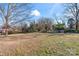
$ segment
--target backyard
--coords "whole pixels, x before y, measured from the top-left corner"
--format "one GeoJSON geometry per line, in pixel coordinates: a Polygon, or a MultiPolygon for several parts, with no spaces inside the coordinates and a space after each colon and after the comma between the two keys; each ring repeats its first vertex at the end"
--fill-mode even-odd
{"type": "Polygon", "coordinates": [[[55,56],[60,56],[58,55],[63,56],[78,55],[79,55],[79,34],[73,33],[75,34],[71,33],[73,34],[69,33],[65,33],[67,34],[61,33],[27,33],[23,34],[12,34],[7,36],[9,37],[0,36],[0,55],[4,55],[2,56],[6,55],[10,56],[9,55],[13,56],[16,55],[16,56],[20,55],[23,56],[21,55],[26,56],[30,56],[28,55],[33,56],[45,56],[43,55],[48,56],[52,56],[50,55],[55,56]]]}

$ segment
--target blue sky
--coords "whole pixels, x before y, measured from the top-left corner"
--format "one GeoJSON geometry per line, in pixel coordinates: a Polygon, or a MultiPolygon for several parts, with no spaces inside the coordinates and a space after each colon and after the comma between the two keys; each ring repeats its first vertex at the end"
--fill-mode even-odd
{"type": "Polygon", "coordinates": [[[64,8],[63,4],[57,3],[37,3],[33,4],[33,11],[38,11],[36,13],[40,14],[39,13],[41,14],[33,17],[35,19],[41,18],[39,17],[44,17],[53,18],[53,15],[59,16],[57,17],[63,16],[64,8]]]}
{"type": "MultiPolygon", "coordinates": [[[[64,8],[62,4],[56,3],[57,4],[53,3],[35,3],[31,4],[33,5],[32,9],[33,7],[32,14],[33,15],[34,15],[33,19],[37,19],[41,17],[44,17],[53,18],[53,15],[56,14],[58,16],[62,16],[64,14],[62,13],[64,10],[64,8]]],[[[2,23],[1,19],[0,21],[0,25],[2,23]]]]}
{"type": "Polygon", "coordinates": [[[48,3],[38,3],[40,4],[37,3],[35,4],[33,4],[33,8],[34,10],[38,10],[39,13],[40,11],[40,16],[47,17],[53,17],[53,14],[61,15],[64,9],[63,5],[62,4],[58,4],[48,3]]]}

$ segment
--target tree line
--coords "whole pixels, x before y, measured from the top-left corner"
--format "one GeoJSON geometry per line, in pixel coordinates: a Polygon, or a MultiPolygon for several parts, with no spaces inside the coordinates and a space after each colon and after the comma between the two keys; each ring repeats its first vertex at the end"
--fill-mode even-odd
{"type": "Polygon", "coordinates": [[[8,33],[13,32],[20,32],[24,33],[29,32],[78,32],[79,28],[79,4],[77,3],[75,3],[63,4],[65,8],[63,15],[65,16],[62,17],[61,15],[60,19],[62,22],[63,23],[58,22],[59,19],[55,15],[51,17],[53,18],[41,17],[39,18],[37,22],[33,20],[32,22],[29,22],[29,27],[28,24],[25,22],[30,21],[30,20],[33,16],[29,14],[31,14],[32,6],[31,4],[25,3],[20,3],[22,4],[18,3],[19,4],[15,3],[7,3],[5,4],[0,4],[0,15],[1,19],[3,22],[2,28],[3,30],[3,34],[5,32],[6,37],[8,34],[8,33]],[[67,24],[64,19],[66,18],[67,22],[67,24]],[[54,21],[55,19],[57,22],[56,24],[54,21]],[[21,25],[15,25],[19,23],[21,25]]]}

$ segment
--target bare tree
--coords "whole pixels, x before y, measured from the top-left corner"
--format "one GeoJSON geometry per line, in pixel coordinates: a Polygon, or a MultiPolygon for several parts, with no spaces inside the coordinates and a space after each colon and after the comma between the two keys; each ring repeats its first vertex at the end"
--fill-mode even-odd
{"type": "Polygon", "coordinates": [[[52,27],[53,23],[51,18],[49,18],[43,17],[39,19],[38,23],[38,27],[39,31],[43,32],[47,32],[51,31],[53,26],[52,27]]]}
{"type": "Polygon", "coordinates": [[[76,30],[78,30],[78,17],[79,11],[79,7],[78,3],[72,3],[68,4],[65,4],[66,9],[65,12],[66,13],[65,16],[69,17],[67,18],[71,18],[75,19],[76,30]]]}
{"type": "Polygon", "coordinates": [[[30,4],[26,4],[18,3],[20,4],[14,3],[9,3],[5,4],[0,4],[0,13],[1,19],[2,19],[4,24],[3,24],[6,30],[5,33],[7,37],[8,33],[8,27],[11,25],[15,25],[15,24],[24,20],[26,20],[30,18],[31,18],[30,13],[31,8],[30,4]]]}
{"type": "Polygon", "coordinates": [[[59,18],[56,14],[53,14],[53,19],[57,22],[55,23],[59,24],[59,20],[58,22],[59,18]]]}
{"type": "Polygon", "coordinates": [[[71,17],[68,21],[68,26],[70,30],[73,30],[74,28],[74,19],[72,18],[71,17]]]}

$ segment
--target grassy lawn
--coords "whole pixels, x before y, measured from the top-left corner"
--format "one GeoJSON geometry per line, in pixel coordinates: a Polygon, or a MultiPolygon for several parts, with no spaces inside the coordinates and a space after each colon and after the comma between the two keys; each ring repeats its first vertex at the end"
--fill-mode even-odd
{"type": "Polygon", "coordinates": [[[75,55],[73,56],[78,55],[79,55],[79,34],[70,34],[56,33],[28,33],[26,34],[14,34],[10,35],[7,37],[0,36],[0,55],[23,55],[24,56],[25,55],[38,56],[36,55],[41,56],[45,56],[43,55],[48,56],[52,56],[50,55],[55,56],[60,56],[58,55],[63,56],[68,56],[72,55],[70,56],[75,55]]]}

